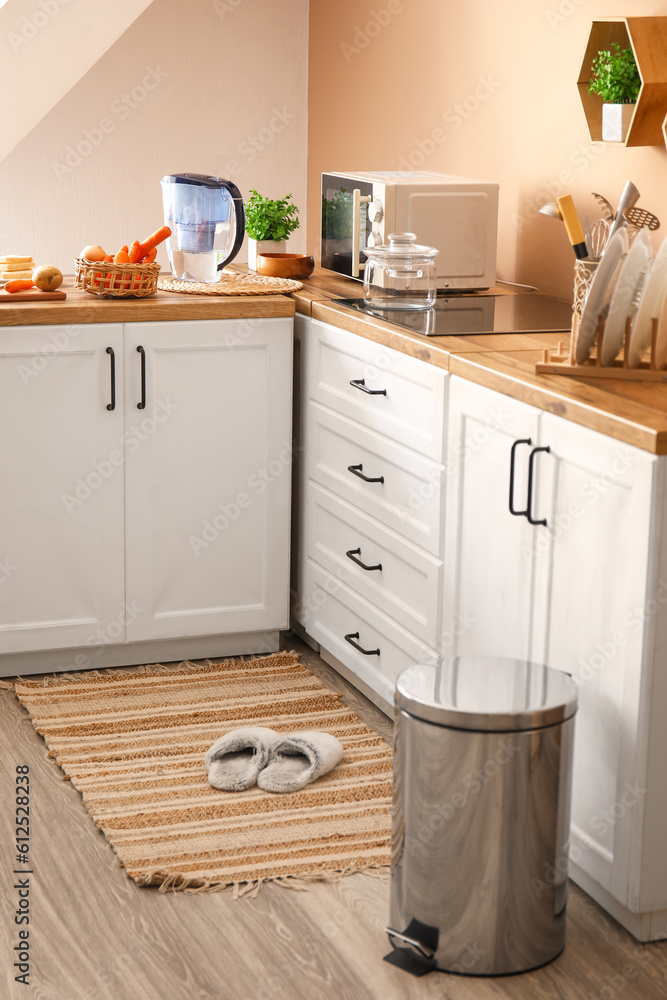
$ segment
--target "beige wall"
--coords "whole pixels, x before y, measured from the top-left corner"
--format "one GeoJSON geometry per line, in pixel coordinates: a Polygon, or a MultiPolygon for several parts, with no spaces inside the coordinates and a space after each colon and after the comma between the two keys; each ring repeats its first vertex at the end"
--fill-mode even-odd
{"type": "Polygon", "coordinates": [[[161,176],[182,171],[219,174],[237,183],[245,197],[253,186],[273,198],[291,191],[302,212],[302,227],[291,240],[290,249],[305,250],[308,0],[156,0],[94,67],[0,165],[0,254],[27,253],[71,273],[74,257],[86,243],[99,243],[109,251],[134,238],[142,238],[162,224],[161,176]]]}
{"type": "Polygon", "coordinates": [[[324,170],[420,169],[462,174],[500,182],[498,275],[503,278],[537,285],[544,291],[565,297],[571,296],[573,254],[561,223],[536,213],[538,206],[569,190],[582,217],[597,218],[599,213],[590,191],[602,192],[615,204],[626,180],[633,179],[641,193],[640,204],[661,216],[665,228],[652,236],[656,248],[667,233],[667,152],[664,147],[625,148],[591,143],[576,85],[592,18],[621,15],[667,15],[667,3],[612,0],[375,0],[310,0],[309,147],[309,249],[319,248],[320,173],[324,170]]]}

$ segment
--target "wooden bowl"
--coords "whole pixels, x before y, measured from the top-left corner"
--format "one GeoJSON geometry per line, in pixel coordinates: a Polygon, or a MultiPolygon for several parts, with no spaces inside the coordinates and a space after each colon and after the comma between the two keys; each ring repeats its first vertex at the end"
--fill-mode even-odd
{"type": "Polygon", "coordinates": [[[264,276],[292,279],[300,279],[309,277],[314,271],[314,257],[309,255],[285,253],[263,253],[257,255],[257,272],[264,276]]]}

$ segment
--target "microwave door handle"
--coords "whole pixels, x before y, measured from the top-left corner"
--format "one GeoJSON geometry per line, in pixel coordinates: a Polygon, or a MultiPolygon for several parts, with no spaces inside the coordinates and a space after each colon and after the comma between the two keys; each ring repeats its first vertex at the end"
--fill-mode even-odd
{"type": "Polygon", "coordinates": [[[353,243],[352,250],[351,276],[358,278],[360,271],[359,246],[360,240],[360,212],[362,203],[371,203],[372,196],[362,196],[360,189],[355,188],[352,193],[353,197],[353,228],[352,239],[353,243]]]}

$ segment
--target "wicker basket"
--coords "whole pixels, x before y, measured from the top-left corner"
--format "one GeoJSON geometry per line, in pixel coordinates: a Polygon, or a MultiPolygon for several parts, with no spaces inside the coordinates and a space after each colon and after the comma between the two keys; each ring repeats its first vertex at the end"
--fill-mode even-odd
{"type": "Polygon", "coordinates": [[[146,297],[156,293],[160,265],[155,263],[120,264],[90,261],[84,258],[76,258],[75,287],[99,296],[126,297],[146,297]]]}

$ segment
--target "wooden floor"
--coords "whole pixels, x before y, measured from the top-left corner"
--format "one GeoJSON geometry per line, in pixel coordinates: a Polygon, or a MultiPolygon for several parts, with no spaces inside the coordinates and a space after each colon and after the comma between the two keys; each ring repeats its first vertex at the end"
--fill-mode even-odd
{"type": "MultiPolygon", "coordinates": [[[[228,893],[160,895],[156,890],[136,887],[119,868],[114,855],[85,812],[79,796],[47,754],[45,746],[10,691],[0,691],[0,846],[4,887],[0,895],[1,943],[0,995],[8,1000],[28,996],[33,1000],[405,1000],[661,1000],[667,996],[667,943],[641,946],[573,885],[568,906],[568,939],[564,955],[542,970],[521,976],[495,979],[471,979],[434,972],[418,980],[381,961],[389,946],[383,930],[388,915],[388,881],[361,874],[299,892],[268,885],[257,898],[234,901],[228,893]],[[13,794],[16,764],[30,764],[32,809],[31,990],[14,982],[13,947],[19,943],[14,921],[17,893],[12,888],[14,861],[13,794]]],[[[332,689],[346,691],[346,699],[369,724],[390,739],[392,726],[384,716],[302,644],[290,638],[286,646],[304,651],[304,659],[332,689]]]]}

